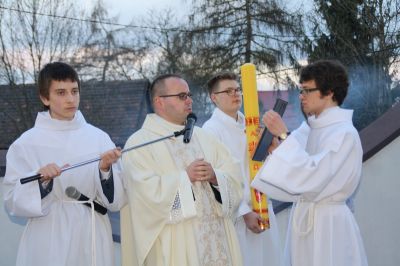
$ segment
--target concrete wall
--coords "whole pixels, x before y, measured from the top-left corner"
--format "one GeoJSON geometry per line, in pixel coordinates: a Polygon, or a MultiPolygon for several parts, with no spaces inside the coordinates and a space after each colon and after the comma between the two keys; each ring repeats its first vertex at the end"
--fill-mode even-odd
{"type": "Polygon", "coordinates": [[[369,262],[369,265],[390,266],[395,266],[400,265],[400,253],[399,249],[400,233],[400,206],[399,208],[400,196],[400,136],[368,160],[363,165],[363,174],[361,186],[355,200],[355,215],[360,228],[369,262]]]}
{"type": "MultiPolygon", "coordinates": [[[[2,185],[0,185],[0,245],[0,256],[1,260],[0,265],[5,266],[11,266],[15,265],[16,260],[16,256],[18,249],[19,240],[24,228],[23,226],[15,223],[11,222],[4,208],[3,199],[2,185]]],[[[0,178],[0,183],[2,184],[4,178],[0,178]]]]}

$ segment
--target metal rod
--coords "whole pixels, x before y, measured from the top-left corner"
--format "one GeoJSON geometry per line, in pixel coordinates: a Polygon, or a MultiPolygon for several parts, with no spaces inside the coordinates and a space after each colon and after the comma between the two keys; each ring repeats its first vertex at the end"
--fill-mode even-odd
{"type": "MultiPolygon", "coordinates": [[[[184,130],[174,132],[173,134],[157,139],[144,143],[126,148],[122,150],[121,149],[121,153],[124,153],[141,147],[161,141],[172,137],[177,137],[184,134],[186,129],[182,129],[184,130]]],[[[61,173],[68,170],[72,169],[89,164],[95,162],[100,161],[102,157],[98,157],[92,159],[75,164],[62,169],[61,168],[61,173]]],[[[42,177],[41,174],[36,174],[34,175],[29,177],[21,178],[19,183],[23,184],[37,180],[38,180],[42,177]]]]}

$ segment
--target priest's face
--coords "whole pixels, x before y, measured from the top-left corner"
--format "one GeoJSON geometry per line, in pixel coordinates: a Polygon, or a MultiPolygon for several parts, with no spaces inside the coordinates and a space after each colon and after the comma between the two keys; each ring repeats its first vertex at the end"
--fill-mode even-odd
{"type": "Polygon", "coordinates": [[[164,84],[164,88],[156,98],[156,102],[157,106],[156,113],[168,121],[175,124],[183,125],[186,120],[187,116],[192,112],[192,100],[188,84],[185,80],[176,77],[172,77],[165,80],[164,84]]]}
{"type": "Polygon", "coordinates": [[[211,99],[216,105],[219,109],[228,115],[235,118],[237,117],[237,113],[241,107],[242,103],[242,92],[238,82],[235,80],[230,80],[221,80],[218,85],[215,91],[211,92],[211,99]]]}
{"type": "Polygon", "coordinates": [[[300,98],[302,108],[304,113],[308,115],[313,115],[317,116],[321,113],[327,108],[331,107],[333,104],[332,98],[333,94],[332,92],[326,96],[322,95],[316,84],[315,80],[308,80],[310,81],[305,81],[300,84],[300,91],[299,100],[300,98]]]}
{"type": "Polygon", "coordinates": [[[41,96],[40,97],[43,104],[49,107],[49,111],[52,118],[60,120],[72,120],[74,117],[79,105],[80,97],[79,89],[77,81],[66,80],[62,81],[52,80],[49,89],[49,94],[48,98],[41,96]]]}

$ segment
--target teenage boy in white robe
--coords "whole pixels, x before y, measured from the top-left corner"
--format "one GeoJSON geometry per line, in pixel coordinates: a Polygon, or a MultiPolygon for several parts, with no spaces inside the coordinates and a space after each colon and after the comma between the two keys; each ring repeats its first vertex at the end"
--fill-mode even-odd
{"type": "Polygon", "coordinates": [[[352,122],[353,110],[346,110],[339,107],[347,95],[348,87],[348,75],[343,65],[336,61],[322,60],[311,64],[302,69],[300,76],[300,98],[302,109],[308,118],[300,127],[289,135],[287,128],[281,117],[275,111],[268,111],[263,117],[263,121],[271,133],[280,139],[280,145],[276,138],[268,151],[272,152],[252,183],[252,186],[276,199],[294,203],[290,219],[286,249],[286,265],[301,266],[367,266],[367,260],[358,226],[351,210],[346,203],[353,197],[360,182],[363,154],[359,136],[352,122]]]}
{"type": "Polygon", "coordinates": [[[263,232],[258,222],[261,221],[260,215],[253,211],[251,206],[250,191],[249,183],[250,183],[249,163],[247,153],[247,149],[245,127],[245,118],[240,109],[242,105],[242,91],[237,80],[237,76],[233,73],[222,73],[215,76],[208,81],[207,87],[211,100],[216,106],[210,119],[204,123],[203,128],[207,131],[214,135],[229,149],[233,156],[241,162],[241,170],[240,174],[243,179],[244,187],[244,198],[238,210],[237,216],[235,220],[235,227],[241,248],[244,265],[264,265],[268,266],[281,265],[282,261],[282,255],[279,234],[275,216],[271,202],[268,205],[268,209],[271,227],[263,232]]]}
{"type": "MultiPolygon", "coordinates": [[[[121,229],[122,263],[127,266],[138,265],[160,266],[175,265],[199,266],[204,265],[242,265],[240,250],[232,219],[242,198],[242,185],[239,164],[219,141],[200,128],[195,127],[189,143],[183,143],[182,136],[161,141],[132,151],[123,156],[123,162],[129,205],[121,210],[121,229]]],[[[187,116],[192,112],[192,101],[188,83],[178,75],[168,74],[157,77],[150,87],[150,97],[155,113],[148,114],[141,129],[133,134],[127,141],[127,147],[158,139],[184,129],[187,116]]]]}
{"type": "Polygon", "coordinates": [[[39,95],[46,111],[38,113],[34,127],[21,135],[10,147],[7,154],[6,173],[4,179],[4,205],[10,215],[27,218],[28,222],[21,238],[16,263],[18,265],[40,266],[47,265],[78,265],[82,266],[95,265],[114,265],[113,243],[109,216],[100,214],[78,201],[69,198],[66,194],[66,188],[73,187],[91,200],[95,199],[101,204],[114,211],[118,210],[124,202],[124,192],[120,177],[120,166],[116,163],[121,154],[106,133],[87,123],[78,108],[80,99],[80,82],[76,72],[70,65],[60,62],[48,63],[40,72],[38,79],[39,95]],[[94,158],[101,156],[101,161],[66,171],[61,173],[62,167],[94,158]],[[41,180],[20,184],[20,179],[37,173],[41,174],[41,180]]]}

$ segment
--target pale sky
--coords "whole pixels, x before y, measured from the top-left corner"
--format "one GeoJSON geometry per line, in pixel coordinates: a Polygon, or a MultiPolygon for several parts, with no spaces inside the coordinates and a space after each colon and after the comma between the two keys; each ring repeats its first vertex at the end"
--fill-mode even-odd
{"type": "MultiPolygon", "coordinates": [[[[177,14],[183,14],[187,7],[190,0],[103,0],[104,3],[109,12],[111,16],[119,15],[119,23],[123,24],[127,24],[131,22],[135,17],[143,17],[147,15],[150,10],[162,10],[166,8],[173,8],[177,10],[177,14]]],[[[85,0],[91,3],[88,5],[92,6],[97,0],[85,0]]]]}
{"type": "MultiPolygon", "coordinates": [[[[149,15],[150,10],[155,10],[157,11],[169,8],[176,11],[177,18],[178,16],[187,14],[188,7],[191,3],[191,0],[102,0],[108,10],[110,16],[114,16],[119,15],[119,19],[118,23],[125,24],[133,23],[134,24],[140,25],[140,19],[149,15]],[[135,23],[135,19],[138,19],[137,23],[135,23]]],[[[272,90],[274,82],[267,78],[261,78],[259,77],[257,81],[257,86],[259,90],[272,90]]],[[[291,2],[290,0],[284,0],[291,9],[304,9],[303,3],[309,1],[305,0],[291,2]]],[[[91,8],[96,1],[97,0],[85,0],[86,7],[91,8]]]]}

